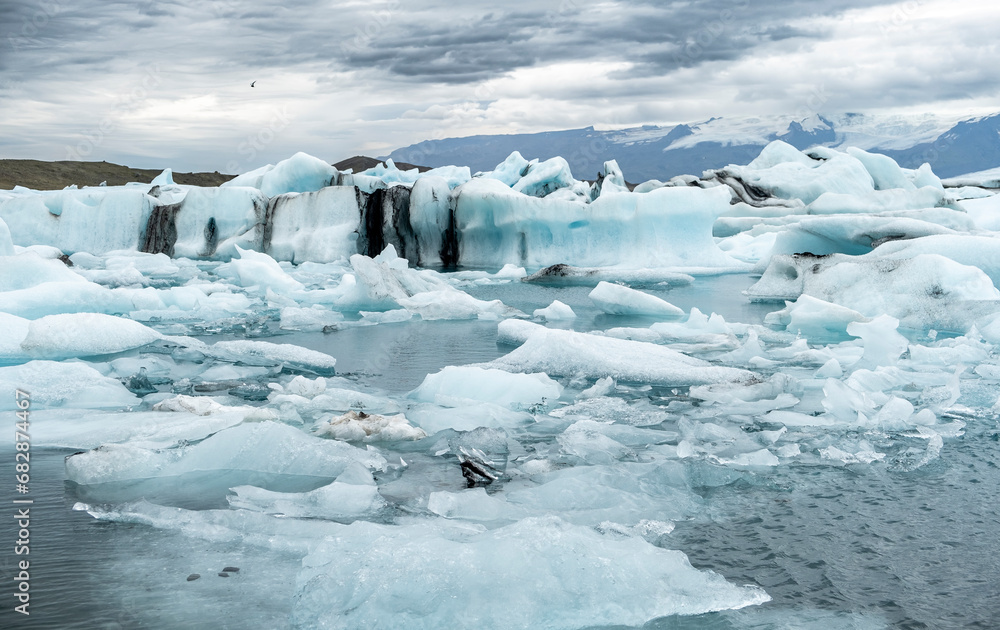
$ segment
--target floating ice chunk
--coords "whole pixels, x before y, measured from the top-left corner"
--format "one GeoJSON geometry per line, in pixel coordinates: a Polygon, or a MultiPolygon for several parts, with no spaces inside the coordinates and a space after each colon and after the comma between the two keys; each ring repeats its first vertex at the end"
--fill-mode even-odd
{"type": "Polygon", "coordinates": [[[32,252],[44,259],[51,260],[59,259],[63,260],[64,253],[58,248],[52,246],[42,245],[34,245],[21,248],[16,248],[18,253],[32,252]]]}
{"type": "Polygon", "coordinates": [[[330,185],[337,173],[336,169],[324,161],[304,153],[300,152],[287,159],[243,174],[223,184],[222,187],[231,187],[248,186],[260,189],[266,195],[271,197],[290,192],[304,192],[315,191],[330,185]]]}
{"type": "Polygon", "coordinates": [[[894,160],[886,155],[870,153],[855,147],[848,147],[845,152],[861,162],[872,177],[876,190],[884,190],[896,188],[915,191],[916,187],[894,160]]]}
{"type": "Polygon", "coordinates": [[[377,441],[394,441],[417,440],[424,438],[427,434],[424,430],[412,426],[403,414],[388,416],[358,412],[352,410],[343,415],[332,418],[328,423],[324,424],[317,430],[316,435],[322,437],[328,437],[339,440],[372,442],[377,441]]]}
{"type": "Polygon", "coordinates": [[[227,497],[230,507],[295,518],[350,519],[371,515],[385,507],[386,503],[379,493],[370,471],[360,464],[351,463],[334,482],[311,491],[302,493],[287,493],[271,491],[253,486],[239,486],[231,489],[236,495],[227,497]]]}
{"type": "Polygon", "coordinates": [[[130,265],[113,269],[97,270],[88,271],[84,270],[77,272],[82,276],[88,280],[105,286],[114,287],[140,287],[150,284],[145,277],[135,266],[130,265]]]}
{"type": "Polygon", "coordinates": [[[780,460],[767,448],[748,453],[741,453],[729,460],[721,460],[725,463],[741,466],[757,467],[756,466],[770,467],[779,466],[780,460]]]}
{"type": "Polygon", "coordinates": [[[153,186],[174,186],[175,184],[172,175],[172,169],[166,168],[149,183],[153,186]]]}
{"type": "Polygon", "coordinates": [[[542,284],[595,286],[602,281],[652,285],[657,284],[673,286],[683,286],[691,284],[694,280],[693,276],[664,269],[628,269],[612,267],[592,268],[575,267],[564,264],[555,264],[540,270],[525,278],[524,281],[542,284]]]}
{"type": "Polygon", "coordinates": [[[208,416],[223,412],[231,409],[206,396],[197,396],[180,395],[160,401],[153,406],[153,411],[168,412],[183,412],[201,416],[208,416]]]}
{"type": "Polygon", "coordinates": [[[893,396],[889,401],[885,403],[875,416],[875,422],[884,430],[902,430],[907,429],[913,426],[912,418],[914,414],[914,406],[908,400],[893,396]]]}
{"type": "Polygon", "coordinates": [[[615,391],[616,384],[613,378],[609,377],[605,377],[597,380],[593,386],[582,391],[577,398],[582,399],[588,399],[608,396],[615,391]]]}
{"type": "Polygon", "coordinates": [[[536,323],[515,319],[509,319],[503,321],[498,324],[498,343],[506,345],[518,346],[524,343],[530,335],[542,327],[536,323]]]}
{"type": "Polygon", "coordinates": [[[543,162],[530,164],[525,174],[511,187],[514,191],[535,197],[543,197],[559,189],[572,186],[576,181],[573,177],[569,164],[564,158],[557,156],[543,162]]]}
{"type": "MultiPolygon", "coordinates": [[[[128,407],[140,403],[139,399],[125,388],[118,380],[104,376],[87,364],[81,363],[36,360],[20,365],[0,368],[0,387],[10,392],[20,389],[31,394],[32,407],[41,408],[67,407],[75,409],[89,409],[102,408],[111,409],[128,407]]],[[[15,410],[14,395],[0,401],[0,411],[15,410]]]]}
{"type": "Polygon", "coordinates": [[[640,625],[654,618],[676,614],[696,614],[760,604],[770,599],[760,587],[733,585],[717,574],[694,570],[683,553],[658,548],[642,539],[603,535],[591,528],[571,525],[555,517],[529,518],[496,530],[443,528],[435,523],[419,523],[405,528],[356,522],[325,542],[305,559],[292,621],[303,627],[351,628],[393,626],[421,629],[439,628],[474,614],[477,624],[498,630],[532,627],[558,630],[597,625],[640,625]],[[472,599],[428,597],[428,593],[483,594],[472,599]],[[377,579],[357,579],[358,566],[377,579]],[[503,598],[486,595],[502,591],[503,598]],[[628,600],[628,605],[607,605],[628,600]],[[539,600],[540,591],[549,595],[539,600]]]}
{"type": "MultiPolygon", "coordinates": [[[[244,287],[258,287],[262,293],[267,288],[279,294],[305,289],[303,285],[285,272],[275,260],[266,254],[249,250],[245,250],[237,246],[235,247],[241,258],[234,260],[228,264],[244,287]]],[[[219,272],[223,272],[223,268],[220,267],[219,272]]]]}
{"type": "Polygon", "coordinates": [[[761,280],[745,292],[755,301],[778,299],[792,300],[803,293],[849,308],[869,317],[887,314],[897,318],[906,328],[965,331],[978,319],[1000,310],[1000,293],[987,275],[977,268],[960,264],[937,254],[920,254],[912,258],[899,260],[861,259],[840,255],[823,257],[803,256],[775,256],[761,280]]]}
{"type": "Polygon", "coordinates": [[[557,400],[562,392],[563,387],[543,373],[521,374],[495,369],[488,369],[472,366],[448,366],[437,373],[427,375],[421,385],[409,395],[416,400],[449,406],[463,406],[476,402],[487,402],[515,409],[520,409],[557,400]]]}
{"type": "Polygon", "coordinates": [[[201,346],[196,349],[227,360],[247,362],[258,365],[266,365],[282,363],[293,369],[311,371],[323,376],[332,376],[337,359],[326,354],[292,344],[277,344],[263,341],[241,340],[219,341],[211,346],[201,346]]]}
{"type": "Polygon", "coordinates": [[[750,328],[747,333],[746,338],[742,346],[736,350],[717,357],[718,360],[731,364],[746,365],[759,368],[775,364],[776,362],[770,360],[765,357],[766,352],[763,344],[760,340],[759,335],[756,329],[750,328]]]}
{"type": "Polygon", "coordinates": [[[121,314],[131,312],[136,306],[132,298],[137,294],[121,289],[109,289],[95,283],[74,281],[70,282],[48,282],[32,287],[7,292],[0,295],[0,311],[32,319],[47,315],[63,313],[75,313],[83,311],[121,314]]]}
{"type": "MultiPolygon", "coordinates": [[[[572,405],[561,407],[549,412],[550,416],[557,418],[573,418],[594,419],[602,421],[613,421],[616,425],[629,426],[651,426],[660,424],[669,419],[669,414],[658,407],[652,406],[647,402],[635,401],[631,404],[620,398],[601,396],[592,398],[586,398],[572,405]]],[[[669,437],[671,433],[659,431],[660,437],[669,437]]],[[[658,438],[654,439],[650,434],[648,441],[657,442],[658,438]]],[[[601,379],[605,383],[609,380],[601,379]]]]}
{"type": "Polygon", "coordinates": [[[672,319],[683,318],[684,311],[660,298],[620,285],[601,281],[589,295],[590,299],[602,310],[606,313],[617,315],[644,315],[672,319]]]}
{"type": "Polygon", "coordinates": [[[507,478],[505,474],[510,452],[508,434],[502,429],[480,427],[471,431],[461,432],[448,440],[449,450],[456,455],[463,476],[467,481],[467,487],[482,486],[489,485],[498,480],[507,478]]]}
{"type": "Polygon", "coordinates": [[[80,449],[90,449],[113,443],[126,443],[151,449],[171,447],[181,441],[196,442],[226,428],[240,424],[250,417],[261,413],[257,408],[249,407],[220,407],[219,412],[206,415],[198,415],[181,410],[170,413],[155,411],[95,412],[78,409],[38,409],[32,414],[32,443],[37,446],[80,449]]]}
{"type": "Polygon", "coordinates": [[[759,162],[755,161],[745,166],[730,165],[718,172],[724,175],[734,176],[745,184],[749,184],[770,195],[784,199],[797,199],[806,204],[811,203],[824,193],[831,192],[859,195],[874,192],[874,183],[870,174],[858,159],[843,153],[832,151],[829,159],[822,161],[813,160],[785,143],[774,141],[763,150],[759,162]],[[796,157],[793,151],[801,156],[796,157]]]}
{"type": "Polygon", "coordinates": [[[777,255],[789,255],[807,252],[817,256],[835,253],[878,256],[882,250],[873,254],[872,249],[886,243],[938,235],[954,235],[953,230],[929,221],[916,218],[888,216],[851,216],[813,216],[801,218],[775,236],[773,246],[767,256],[760,259],[764,262],[777,255]]]}
{"type": "Polygon", "coordinates": [[[138,322],[108,315],[95,313],[75,313],[45,316],[30,323],[28,332],[20,346],[27,355],[38,358],[61,359],[75,357],[111,354],[143,346],[162,339],[163,335],[138,322]]]}
{"type": "Polygon", "coordinates": [[[20,254],[0,257],[0,292],[6,292],[29,288],[48,282],[74,282],[79,283],[88,281],[79,274],[68,268],[62,261],[43,258],[33,251],[26,251],[20,254]]]}
{"type": "Polygon", "coordinates": [[[284,330],[295,330],[319,332],[328,327],[335,327],[345,321],[344,315],[336,311],[331,311],[320,306],[315,306],[311,308],[302,308],[289,306],[281,309],[280,314],[280,328],[284,330]]]}
{"type": "MultiPolygon", "coordinates": [[[[977,198],[964,200],[958,203],[968,214],[979,229],[983,230],[996,231],[1000,230],[1000,196],[994,191],[984,194],[982,190],[977,198]]],[[[954,188],[949,193],[955,194],[954,188]]]]}
{"type": "Polygon", "coordinates": [[[403,309],[390,310],[392,311],[376,312],[360,311],[363,324],[383,324],[400,323],[412,320],[414,314],[410,311],[403,309]]]}
{"type": "Polygon", "coordinates": [[[627,186],[626,180],[621,168],[615,159],[604,162],[602,170],[603,179],[601,189],[602,195],[605,191],[616,192],[630,192],[627,186]]]}
{"type": "Polygon", "coordinates": [[[768,422],[779,423],[787,427],[827,427],[835,425],[836,421],[832,418],[828,416],[816,416],[799,412],[784,410],[776,410],[768,412],[763,419],[768,422]]]}
{"type": "Polygon", "coordinates": [[[327,379],[327,387],[325,391],[311,399],[294,394],[286,394],[281,386],[275,383],[269,385],[275,391],[269,400],[276,404],[290,403],[304,416],[315,418],[331,411],[363,410],[382,414],[398,412],[400,409],[398,404],[387,398],[334,386],[338,381],[331,379],[327,379]]]}
{"type": "Polygon", "coordinates": [[[932,208],[945,202],[944,191],[933,187],[925,187],[913,191],[897,189],[871,191],[864,195],[825,193],[808,205],[807,210],[813,214],[828,214],[885,213],[932,208]]]}
{"type": "Polygon", "coordinates": [[[488,302],[479,300],[453,287],[438,273],[428,270],[420,271],[408,268],[407,260],[398,257],[394,248],[390,243],[383,252],[373,259],[358,254],[349,258],[355,274],[345,274],[334,301],[340,308],[373,311],[395,310],[401,306],[425,319],[467,319],[479,317],[491,319],[520,314],[520,312],[505,306],[498,300],[488,302]]]}
{"type": "Polygon", "coordinates": [[[501,498],[488,495],[485,488],[477,487],[458,492],[439,491],[430,494],[427,507],[429,511],[445,518],[485,522],[501,520],[515,520],[524,516],[523,510],[509,504],[501,498]]]}
{"type": "MultiPolygon", "coordinates": [[[[72,506],[74,510],[85,511],[96,519],[113,522],[136,523],[159,529],[178,532],[192,539],[207,541],[202,548],[209,551],[219,543],[244,543],[265,550],[276,551],[280,554],[291,553],[300,557],[308,553],[316,540],[333,533],[331,529],[338,526],[332,522],[319,519],[281,519],[259,512],[228,509],[205,509],[191,510],[154,504],[146,500],[138,500],[111,507],[79,502],[72,506]]],[[[268,554],[261,558],[261,567],[270,571],[274,568],[270,563],[274,555],[268,554]]],[[[194,613],[189,624],[196,624],[199,613],[194,613]]],[[[279,626],[288,616],[274,617],[279,626]]]]}
{"type": "Polygon", "coordinates": [[[373,167],[362,171],[359,175],[377,178],[386,184],[399,183],[411,184],[415,182],[419,174],[419,169],[415,168],[403,171],[389,158],[384,163],[380,162],[373,167]]]}
{"type": "Polygon", "coordinates": [[[929,163],[924,162],[918,169],[902,169],[909,180],[918,188],[929,186],[943,190],[944,186],[942,181],[933,171],[929,163]]]}
{"type": "Polygon", "coordinates": [[[789,144],[783,141],[776,140],[771,142],[762,149],[759,155],[748,164],[748,168],[759,170],[768,169],[786,163],[799,164],[811,168],[819,166],[818,162],[789,144]]]}
{"type": "Polygon", "coordinates": [[[284,391],[290,394],[301,396],[308,398],[314,398],[324,393],[327,388],[327,380],[321,377],[312,380],[300,375],[294,377],[288,384],[284,386],[284,391]]]}
{"type": "Polygon", "coordinates": [[[492,171],[482,174],[483,177],[499,180],[508,186],[514,186],[527,172],[529,167],[529,163],[518,151],[514,151],[501,163],[492,171]]]}
{"type": "Polygon", "coordinates": [[[514,411],[507,407],[489,403],[476,403],[454,408],[443,408],[437,405],[429,404],[418,405],[407,411],[409,419],[430,434],[449,429],[460,431],[471,431],[480,427],[504,429],[521,427],[535,421],[534,415],[521,411],[514,411]]]}
{"type": "Polygon", "coordinates": [[[838,379],[843,375],[843,371],[839,362],[836,358],[832,358],[821,367],[818,369],[814,376],[821,379],[831,378],[838,379]]]}
{"type": "MultiPolygon", "coordinates": [[[[611,465],[619,461],[626,460],[635,461],[637,452],[600,430],[605,426],[593,421],[579,421],[569,427],[557,437],[557,442],[560,446],[560,454],[562,458],[570,462],[591,465],[611,465]]],[[[667,440],[670,436],[664,436],[667,440]]]]}
{"type": "Polygon", "coordinates": [[[819,450],[821,456],[825,459],[839,461],[845,464],[862,463],[867,464],[885,459],[886,455],[875,451],[867,442],[862,441],[860,445],[860,450],[854,453],[848,452],[834,446],[833,445],[819,450]]]}
{"type": "Polygon", "coordinates": [[[544,372],[551,375],[568,376],[581,376],[591,379],[611,377],[617,381],[636,382],[669,386],[694,385],[730,381],[747,381],[753,379],[753,373],[739,369],[715,366],[665,347],[649,343],[624,340],[577,332],[550,329],[524,322],[529,327],[504,327],[505,321],[500,328],[500,334],[516,334],[525,338],[520,348],[484,366],[516,372],[544,372]]]}
{"type": "Polygon", "coordinates": [[[547,321],[553,321],[575,319],[576,315],[572,308],[558,300],[554,300],[547,308],[536,309],[533,313],[533,317],[544,319],[547,321]]]}
{"type": "Polygon", "coordinates": [[[1000,240],[995,237],[963,234],[949,235],[943,234],[884,243],[864,257],[868,259],[909,259],[921,254],[937,254],[961,264],[979,268],[991,278],[995,285],[1000,284],[1000,240]]]}
{"type": "Polygon", "coordinates": [[[596,527],[597,531],[605,535],[618,535],[644,538],[647,542],[654,544],[663,536],[670,534],[676,528],[672,522],[644,519],[634,526],[627,526],[609,521],[605,521],[596,527]]]}
{"type": "Polygon", "coordinates": [[[427,178],[444,179],[450,188],[454,188],[468,181],[472,178],[471,170],[466,166],[457,166],[451,165],[434,168],[422,173],[418,172],[414,185],[422,179],[427,178]]]}
{"type": "Polygon", "coordinates": [[[868,418],[872,417],[877,405],[867,393],[853,388],[843,382],[829,377],[825,383],[823,389],[824,397],[821,404],[829,414],[841,422],[848,424],[867,424],[868,418]]]}
{"type": "Polygon", "coordinates": [[[289,426],[273,422],[263,422],[237,425],[219,432],[194,445],[162,450],[151,450],[129,445],[111,445],[69,457],[66,462],[67,477],[78,484],[85,485],[175,477],[188,473],[215,471],[236,471],[327,478],[341,475],[351,463],[359,463],[371,469],[381,469],[385,464],[384,458],[375,452],[359,449],[341,441],[317,439],[289,426]]]}
{"type": "Polygon", "coordinates": [[[477,299],[466,293],[449,287],[448,289],[418,293],[412,296],[397,299],[397,303],[409,311],[419,315],[424,320],[463,319],[482,319],[493,320],[513,316],[523,315],[523,313],[505,305],[499,300],[485,301],[477,299]]]}
{"type": "Polygon", "coordinates": [[[850,324],[857,322],[869,322],[871,319],[849,308],[821,300],[803,293],[793,302],[786,302],[786,308],[769,314],[765,318],[765,324],[783,326],[789,331],[802,334],[810,339],[820,339],[832,336],[836,338],[844,336],[850,324]]]}
{"type": "Polygon", "coordinates": [[[860,337],[864,344],[864,354],[861,360],[868,366],[896,365],[900,357],[907,349],[910,342],[897,331],[899,320],[887,315],[882,315],[867,322],[853,322],[847,325],[847,333],[853,336],[860,337]]]}

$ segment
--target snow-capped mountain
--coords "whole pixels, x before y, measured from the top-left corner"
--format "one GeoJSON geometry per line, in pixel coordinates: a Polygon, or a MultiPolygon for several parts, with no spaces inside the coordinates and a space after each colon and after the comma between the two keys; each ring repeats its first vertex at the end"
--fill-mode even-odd
{"type": "Polygon", "coordinates": [[[778,138],[800,149],[819,144],[832,147],[853,146],[890,155],[902,166],[914,169],[927,161],[941,177],[950,177],[1000,165],[1000,114],[973,118],[930,115],[902,116],[848,114],[819,114],[797,120],[792,117],[712,118],[706,121],[672,126],[650,126],[613,130],[580,129],[516,135],[487,135],[426,141],[393,151],[387,158],[435,167],[454,164],[468,165],[473,171],[488,171],[514,151],[520,151],[525,157],[546,159],[559,155],[566,157],[576,177],[593,178],[600,171],[605,160],[616,159],[630,181],[665,180],[678,174],[696,174],[733,163],[742,164],[754,159],[765,145],[778,138]]]}

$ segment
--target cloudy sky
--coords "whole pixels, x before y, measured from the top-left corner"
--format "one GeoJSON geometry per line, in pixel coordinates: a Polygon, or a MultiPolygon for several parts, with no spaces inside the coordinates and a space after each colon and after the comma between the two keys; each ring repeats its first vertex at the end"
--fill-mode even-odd
{"type": "Polygon", "coordinates": [[[356,154],[381,155],[420,140],[478,134],[530,132],[590,126],[604,128],[699,121],[711,117],[850,111],[961,114],[1000,111],[1000,68],[995,29],[1000,20],[1000,5],[949,0],[846,0],[767,2],[760,0],[654,1],[513,0],[502,3],[431,0],[284,0],[284,7],[260,0],[163,0],[158,2],[102,0],[0,0],[0,158],[108,160],[140,167],[242,172],[302,150],[333,162],[356,154]]]}

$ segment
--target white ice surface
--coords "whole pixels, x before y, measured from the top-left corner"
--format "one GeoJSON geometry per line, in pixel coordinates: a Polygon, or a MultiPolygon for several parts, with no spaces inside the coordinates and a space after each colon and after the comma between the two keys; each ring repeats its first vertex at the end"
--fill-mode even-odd
{"type": "Polygon", "coordinates": [[[554,517],[529,518],[495,530],[470,527],[443,527],[432,522],[395,527],[357,521],[306,557],[298,582],[299,591],[293,618],[300,626],[338,628],[397,626],[418,629],[440,628],[474,612],[477,625],[497,629],[535,627],[566,629],[595,625],[640,625],[656,617],[739,608],[770,600],[759,587],[733,585],[717,574],[693,569],[683,553],[656,547],[641,538],[599,533],[593,529],[572,525],[554,517]],[[369,579],[359,580],[353,576],[357,566],[364,566],[369,579]],[[463,593],[457,600],[448,594],[463,593]]]}
{"type": "Polygon", "coordinates": [[[658,297],[621,285],[601,281],[589,295],[590,299],[602,310],[606,313],[616,315],[640,315],[656,317],[664,319],[677,319],[685,315],[683,310],[658,297]]]}

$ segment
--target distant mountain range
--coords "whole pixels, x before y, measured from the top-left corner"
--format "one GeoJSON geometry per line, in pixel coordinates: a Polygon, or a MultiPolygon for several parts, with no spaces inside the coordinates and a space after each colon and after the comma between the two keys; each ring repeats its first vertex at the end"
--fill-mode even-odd
{"type": "Polygon", "coordinates": [[[911,116],[849,114],[815,115],[799,121],[789,117],[721,118],[670,127],[650,126],[604,131],[588,128],[528,134],[477,136],[426,141],[393,151],[388,157],[396,161],[432,166],[465,165],[476,171],[490,171],[516,149],[526,158],[546,159],[559,155],[567,159],[577,179],[593,179],[607,160],[616,159],[629,181],[664,180],[683,174],[700,175],[703,171],[752,161],[766,144],[778,138],[802,150],[818,144],[838,148],[853,146],[891,156],[904,167],[915,168],[928,161],[940,177],[950,177],[1000,166],[1000,114],[971,118],[950,118],[932,115],[911,116]]]}

